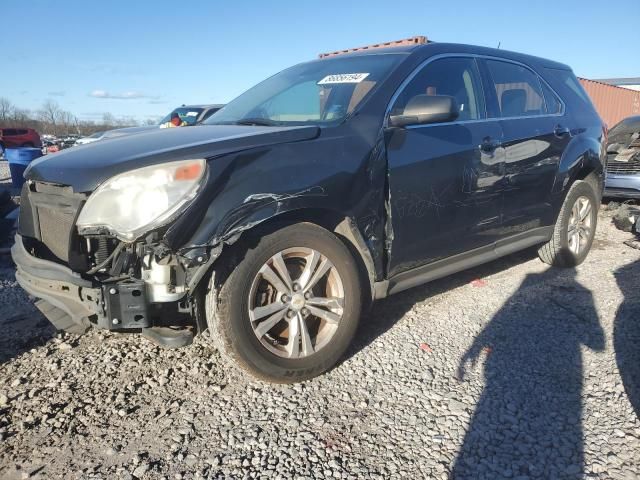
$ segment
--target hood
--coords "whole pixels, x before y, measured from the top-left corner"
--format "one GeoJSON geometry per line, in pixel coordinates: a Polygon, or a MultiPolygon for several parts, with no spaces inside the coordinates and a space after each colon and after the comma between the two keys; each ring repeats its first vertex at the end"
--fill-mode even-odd
{"type": "Polygon", "coordinates": [[[154,164],[185,159],[210,158],[247,149],[306,140],[314,138],[319,134],[320,129],[314,126],[282,127],[272,127],[229,125],[202,125],[189,127],[166,129],[155,129],[149,132],[114,138],[79,146],[40,158],[32,162],[25,173],[25,179],[72,186],[74,192],[90,192],[110,177],[130,170],[154,164]]]}

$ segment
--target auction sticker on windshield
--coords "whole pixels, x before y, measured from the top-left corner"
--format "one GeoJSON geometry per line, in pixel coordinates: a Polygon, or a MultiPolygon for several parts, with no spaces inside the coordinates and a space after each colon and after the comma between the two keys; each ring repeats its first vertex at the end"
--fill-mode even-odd
{"type": "Polygon", "coordinates": [[[370,73],[348,73],[346,74],[339,74],[329,75],[325,77],[316,84],[320,85],[330,84],[351,83],[359,83],[363,81],[370,73]]]}

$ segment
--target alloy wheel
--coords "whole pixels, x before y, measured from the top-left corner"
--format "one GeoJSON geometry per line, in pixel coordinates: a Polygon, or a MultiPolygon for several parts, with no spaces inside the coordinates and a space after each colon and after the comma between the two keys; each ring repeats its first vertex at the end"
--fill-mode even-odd
{"type": "Polygon", "coordinates": [[[248,301],[249,320],[254,333],[262,345],[271,352],[281,357],[294,359],[308,357],[327,345],[337,330],[344,311],[344,289],[342,280],[336,268],[328,258],[315,250],[304,246],[286,249],[274,255],[260,268],[251,285],[248,301]]]}
{"type": "Polygon", "coordinates": [[[590,199],[584,196],[580,196],[576,200],[572,208],[568,224],[568,246],[571,252],[578,256],[587,246],[593,231],[593,218],[592,213],[593,209],[590,199]]]}

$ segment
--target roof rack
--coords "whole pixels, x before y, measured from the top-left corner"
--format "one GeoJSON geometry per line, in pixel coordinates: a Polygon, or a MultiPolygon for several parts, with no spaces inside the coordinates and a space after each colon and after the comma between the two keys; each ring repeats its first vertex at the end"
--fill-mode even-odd
{"type": "Polygon", "coordinates": [[[371,50],[375,49],[395,47],[411,45],[420,45],[430,43],[426,36],[415,36],[410,38],[388,42],[369,45],[331,52],[319,54],[319,58],[323,58],[359,51],[371,50]]]}

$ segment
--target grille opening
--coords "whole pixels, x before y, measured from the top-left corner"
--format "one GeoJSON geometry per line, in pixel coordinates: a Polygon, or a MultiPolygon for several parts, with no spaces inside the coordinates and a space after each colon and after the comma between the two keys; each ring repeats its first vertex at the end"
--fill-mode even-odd
{"type": "Polygon", "coordinates": [[[610,153],[608,156],[608,160],[606,169],[607,173],[612,174],[633,175],[640,174],[640,150],[626,161],[616,161],[617,153],[610,153]]]}

